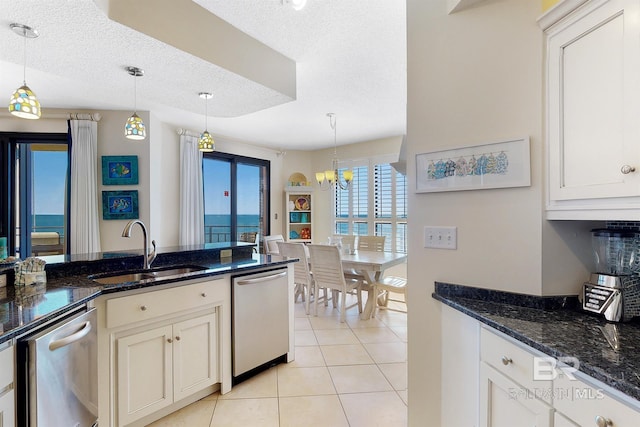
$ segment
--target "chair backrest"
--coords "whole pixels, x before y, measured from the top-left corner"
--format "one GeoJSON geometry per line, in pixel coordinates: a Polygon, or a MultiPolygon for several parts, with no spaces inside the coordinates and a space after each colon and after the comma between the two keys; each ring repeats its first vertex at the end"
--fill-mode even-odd
{"type": "Polygon", "coordinates": [[[357,245],[358,250],[371,251],[375,251],[380,252],[384,251],[385,236],[358,236],[358,247],[357,245]]]}
{"type": "Polygon", "coordinates": [[[311,269],[313,273],[313,277],[318,287],[323,288],[327,288],[343,290],[346,286],[339,249],[333,245],[306,245],[309,250],[311,269]]]}
{"type": "Polygon", "coordinates": [[[240,234],[239,239],[240,242],[254,243],[253,251],[258,253],[258,248],[260,235],[256,232],[244,232],[240,234]]]}
{"type": "Polygon", "coordinates": [[[350,246],[348,247],[355,250],[355,240],[356,236],[354,235],[333,235],[333,239],[336,240],[334,239],[340,238],[342,243],[343,248],[344,248],[348,245],[350,246]]]}
{"type": "Polygon", "coordinates": [[[298,262],[294,263],[294,283],[298,284],[311,285],[311,276],[306,251],[303,243],[293,243],[281,241],[276,242],[279,249],[279,252],[281,256],[292,258],[299,258],[298,262]]]}
{"type": "Polygon", "coordinates": [[[284,239],[282,235],[270,235],[268,236],[264,236],[263,241],[264,246],[266,254],[278,254],[279,252],[277,242],[284,242],[284,239]]]}

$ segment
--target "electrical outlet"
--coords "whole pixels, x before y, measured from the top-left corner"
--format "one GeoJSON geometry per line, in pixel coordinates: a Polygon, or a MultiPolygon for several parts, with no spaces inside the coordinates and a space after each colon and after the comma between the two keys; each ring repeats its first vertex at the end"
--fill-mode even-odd
{"type": "Polygon", "coordinates": [[[457,227],[447,226],[436,227],[434,226],[424,226],[424,247],[427,248],[448,249],[453,250],[457,249],[457,227]]]}

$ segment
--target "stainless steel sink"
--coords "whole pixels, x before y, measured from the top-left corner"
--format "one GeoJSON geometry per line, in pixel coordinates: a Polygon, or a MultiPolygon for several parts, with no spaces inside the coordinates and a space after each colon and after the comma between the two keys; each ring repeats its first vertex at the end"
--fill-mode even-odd
{"type": "Polygon", "coordinates": [[[186,277],[191,273],[205,270],[208,268],[200,266],[180,266],[176,267],[130,272],[121,272],[100,274],[89,276],[89,278],[98,283],[103,284],[119,284],[146,281],[151,281],[163,279],[186,277]]]}

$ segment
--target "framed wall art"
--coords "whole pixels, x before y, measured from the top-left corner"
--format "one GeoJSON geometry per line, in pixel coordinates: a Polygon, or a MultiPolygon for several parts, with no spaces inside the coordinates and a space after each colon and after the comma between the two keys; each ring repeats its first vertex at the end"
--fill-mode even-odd
{"type": "Polygon", "coordinates": [[[129,219],[135,219],[139,218],[138,199],[138,193],[137,189],[132,191],[102,191],[103,219],[106,220],[129,219]]]}
{"type": "Polygon", "coordinates": [[[431,152],[416,155],[416,192],[420,193],[516,187],[530,186],[530,143],[527,137],[517,139],[431,152]]]}
{"type": "Polygon", "coordinates": [[[138,185],[138,156],[102,156],[102,185],[138,185]]]}

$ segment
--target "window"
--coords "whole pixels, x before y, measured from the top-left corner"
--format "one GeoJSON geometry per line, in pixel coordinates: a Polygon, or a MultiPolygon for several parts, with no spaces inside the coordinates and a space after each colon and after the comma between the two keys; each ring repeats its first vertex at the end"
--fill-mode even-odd
{"type": "Polygon", "coordinates": [[[354,173],[353,181],[346,191],[336,187],[334,194],[335,216],[334,214],[335,234],[373,235],[386,236],[385,243],[385,251],[401,252],[406,253],[407,249],[406,234],[407,230],[407,202],[406,177],[394,170],[386,159],[380,158],[354,162],[352,169],[354,173]]]}
{"type": "Polygon", "coordinates": [[[1,219],[0,236],[7,237],[8,254],[18,254],[22,257],[67,253],[68,199],[70,165],[68,138],[67,134],[27,134],[1,133],[0,140],[3,184],[0,189],[1,219]]]}
{"type": "Polygon", "coordinates": [[[270,161],[216,152],[203,154],[203,174],[205,221],[205,243],[236,241],[254,242],[257,235],[269,235],[269,179],[270,161]]]}

